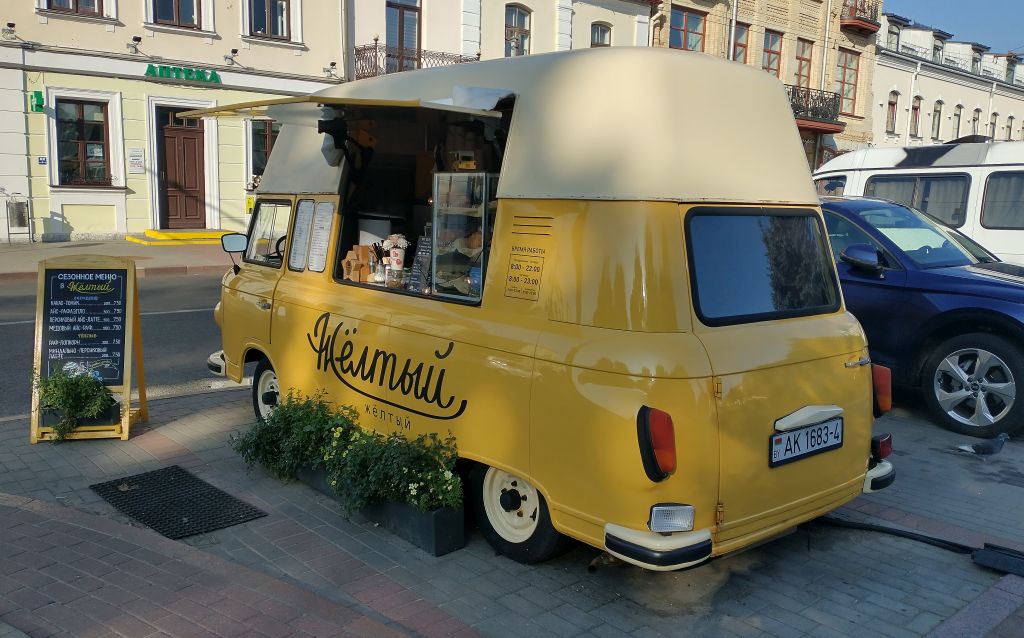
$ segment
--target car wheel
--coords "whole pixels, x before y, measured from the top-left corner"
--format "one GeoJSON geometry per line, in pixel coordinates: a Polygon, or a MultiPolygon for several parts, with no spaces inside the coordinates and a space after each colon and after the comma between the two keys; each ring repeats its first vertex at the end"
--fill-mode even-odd
{"type": "Polygon", "coordinates": [[[264,358],[258,363],[253,377],[252,388],[252,396],[254,411],[257,418],[267,419],[280,400],[280,388],[277,376],[268,359],[264,358]]]}
{"type": "Polygon", "coordinates": [[[471,480],[477,523],[486,539],[498,553],[521,563],[537,563],[557,555],[569,546],[569,539],[556,531],[552,525],[546,503],[539,491],[526,481],[514,475],[494,467],[478,466],[473,472],[471,480]]]}
{"type": "Polygon", "coordinates": [[[1024,354],[1019,346],[1001,337],[984,333],[973,333],[955,337],[946,341],[935,349],[926,364],[922,379],[922,386],[928,406],[943,427],[962,434],[990,438],[1002,432],[1012,434],[1024,425],[1024,397],[1017,397],[1016,383],[1024,382],[1024,354]]]}

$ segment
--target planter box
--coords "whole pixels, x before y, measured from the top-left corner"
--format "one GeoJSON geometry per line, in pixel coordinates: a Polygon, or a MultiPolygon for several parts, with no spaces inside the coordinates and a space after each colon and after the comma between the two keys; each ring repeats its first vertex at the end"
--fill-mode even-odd
{"type": "MultiPolygon", "coordinates": [[[[121,421],[121,407],[119,403],[115,402],[112,406],[109,406],[105,412],[96,417],[90,418],[79,418],[79,426],[103,426],[119,424],[121,421]]],[[[63,412],[59,410],[40,410],[40,427],[55,427],[59,422],[63,412]]]]}
{"type": "MultiPolygon", "coordinates": [[[[434,556],[441,556],[462,548],[466,545],[464,508],[445,508],[424,513],[403,502],[387,502],[368,506],[359,511],[366,518],[434,556]]],[[[326,470],[322,468],[311,469],[303,466],[297,473],[299,480],[316,490],[337,500],[341,500],[328,485],[326,470]]]]}

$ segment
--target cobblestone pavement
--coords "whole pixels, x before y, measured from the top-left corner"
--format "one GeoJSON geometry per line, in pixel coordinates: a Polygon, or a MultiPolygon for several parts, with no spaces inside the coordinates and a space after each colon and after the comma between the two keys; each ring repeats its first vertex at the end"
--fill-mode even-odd
{"type": "MultiPolygon", "coordinates": [[[[1021,636],[1024,625],[1024,579],[983,569],[965,556],[898,537],[812,523],[780,539],[686,572],[654,573],[615,563],[587,569],[600,553],[583,545],[544,565],[523,566],[496,555],[475,531],[466,549],[435,559],[357,516],[346,520],[335,502],[300,484],[281,484],[259,469],[248,470],[229,447],[228,435],[251,423],[249,391],[240,389],[150,402],[151,423],[133,431],[130,441],[105,440],[29,445],[27,420],[0,422],[0,636],[50,636],[334,635],[653,636],[665,635],[736,636],[1021,636]],[[184,466],[201,478],[269,513],[267,517],[175,543],[119,515],[88,488],[89,484],[172,465],[184,466]]],[[[845,519],[897,526],[973,545],[989,542],[1024,550],[1024,445],[1013,440],[988,461],[952,452],[964,439],[925,422],[919,412],[901,410],[880,420],[877,428],[894,432],[898,478],[888,490],[859,498],[837,514],[845,519]]]]}

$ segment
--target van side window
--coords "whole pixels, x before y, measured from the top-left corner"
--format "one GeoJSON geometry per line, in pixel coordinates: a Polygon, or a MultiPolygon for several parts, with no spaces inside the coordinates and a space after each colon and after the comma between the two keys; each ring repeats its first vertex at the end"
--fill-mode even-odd
{"type": "Polygon", "coordinates": [[[842,196],[844,193],[845,185],[848,178],[844,175],[838,175],[814,180],[818,196],[842,196]]]}
{"type": "Polygon", "coordinates": [[[699,207],[691,210],[686,219],[686,237],[690,263],[690,273],[697,313],[703,323],[710,326],[729,325],[834,312],[839,309],[839,290],[827,245],[825,228],[813,210],[699,207]]]}
{"type": "Polygon", "coordinates": [[[261,201],[257,202],[250,231],[249,242],[244,258],[245,262],[276,267],[280,267],[283,262],[283,253],[286,241],[291,208],[290,203],[282,201],[261,201]]]}
{"type": "Polygon", "coordinates": [[[1024,172],[999,172],[991,174],[988,178],[981,213],[981,223],[983,227],[993,229],[1024,229],[1024,209],[1020,206],[1024,198],[1024,172]]]}
{"type": "Polygon", "coordinates": [[[893,176],[876,175],[867,180],[864,192],[865,196],[885,199],[916,208],[927,213],[947,225],[954,227],[961,227],[966,221],[965,209],[970,182],[969,176],[962,174],[945,174],[930,176],[901,175],[893,176]]]}

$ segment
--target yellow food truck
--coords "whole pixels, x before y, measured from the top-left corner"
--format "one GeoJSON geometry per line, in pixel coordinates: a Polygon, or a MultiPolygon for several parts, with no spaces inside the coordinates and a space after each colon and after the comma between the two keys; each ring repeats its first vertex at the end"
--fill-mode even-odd
{"type": "Polygon", "coordinates": [[[894,480],[888,437],[872,438],[873,411],[890,390],[869,361],[863,330],[844,307],[823,221],[788,101],[777,79],[746,66],[687,51],[615,47],[496,60],[400,73],[344,84],[313,95],[197,111],[192,116],[264,114],[284,123],[260,185],[248,233],[225,236],[225,250],[241,254],[241,264],[225,276],[216,315],[224,347],[209,360],[210,369],[240,381],[246,363],[256,363],[252,399],[257,416],[269,414],[282,391],[325,392],[335,403],[356,407],[363,427],[384,431],[454,433],[462,462],[472,466],[468,493],[485,537],[499,552],[521,562],[543,561],[572,537],[647,569],[683,568],[773,537],[894,480]]]}

